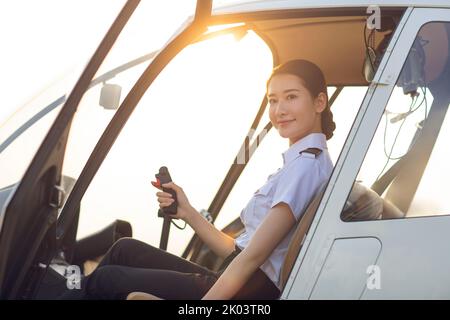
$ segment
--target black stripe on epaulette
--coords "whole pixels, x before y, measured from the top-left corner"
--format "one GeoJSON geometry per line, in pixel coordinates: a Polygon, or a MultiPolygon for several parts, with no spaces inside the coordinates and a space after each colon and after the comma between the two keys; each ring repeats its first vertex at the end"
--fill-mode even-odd
{"type": "Polygon", "coordinates": [[[322,150],[318,148],[309,148],[304,150],[298,153],[301,154],[305,152],[306,153],[312,154],[316,157],[315,158],[321,154],[322,150]]]}

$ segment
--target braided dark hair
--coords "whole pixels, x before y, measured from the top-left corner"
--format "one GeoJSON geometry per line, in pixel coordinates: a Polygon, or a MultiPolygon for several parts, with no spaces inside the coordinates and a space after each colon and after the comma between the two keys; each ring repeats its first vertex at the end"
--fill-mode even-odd
{"type": "Polygon", "coordinates": [[[321,120],[322,132],[326,135],[326,139],[329,140],[333,135],[336,125],[333,119],[333,114],[330,109],[328,102],[327,88],[324,75],[320,68],[315,64],[309,61],[300,59],[296,60],[291,60],[274,68],[267,82],[266,87],[267,90],[270,81],[275,75],[282,74],[289,74],[294,75],[300,78],[305,88],[310,92],[311,96],[315,98],[322,92],[327,96],[327,104],[325,109],[321,113],[321,120]]]}

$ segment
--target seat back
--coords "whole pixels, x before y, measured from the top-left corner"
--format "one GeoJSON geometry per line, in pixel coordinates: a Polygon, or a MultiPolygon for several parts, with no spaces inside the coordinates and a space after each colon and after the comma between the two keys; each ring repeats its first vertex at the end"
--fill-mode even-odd
{"type": "Polygon", "coordinates": [[[302,246],[314,217],[321,199],[324,191],[322,186],[321,192],[320,190],[310,203],[296,226],[296,229],[290,241],[287,252],[281,271],[281,285],[283,289],[288,278],[293,266],[302,246]]]}
{"type": "Polygon", "coordinates": [[[347,200],[340,218],[344,221],[368,221],[373,220],[403,218],[405,214],[398,207],[388,200],[379,196],[378,193],[358,182],[355,182],[352,188],[352,190],[347,200]]]}
{"type": "Polygon", "coordinates": [[[355,182],[341,214],[341,219],[344,221],[360,221],[377,220],[382,218],[383,212],[383,200],[376,192],[371,189],[366,187],[362,184],[358,182],[355,182]]]}

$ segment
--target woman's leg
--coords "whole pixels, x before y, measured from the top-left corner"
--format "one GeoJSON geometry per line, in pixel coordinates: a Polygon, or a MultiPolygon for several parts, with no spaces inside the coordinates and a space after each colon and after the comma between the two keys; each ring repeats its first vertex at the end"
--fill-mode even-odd
{"type": "Polygon", "coordinates": [[[115,243],[110,249],[99,264],[98,268],[108,265],[117,265],[141,268],[160,269],[176,271],[187,273],[202,273],[215,275],[215,272],[175,255],[132,238],[122,238],[115,243]]]}
{"type": "Polygon", "coordinates": [[[118,300],[125,299],[129,293],[137,291],[149,293],[163,299],[179,299],[194,300],[201,299],[213,285],[218,278],[213,275],[198,273],[185,273],[177,271],[158,269],[141,268],[113,265],[107,265],[101,267],[89,277],[89,281],[85,283],[86,299],[111,299],[118,300]]]}
{"type": "Polygon", "coordinates": [[[150,293],[165,299],[199,299],[207,292],[217,279],[216,273],[208,269],[172,254],[131,238],[124,238],[116,242],[110,249],[100,263],[96,270],[82,281],[80,290],[72,290],[64,294],[61,299],[124,299],[129,292],[138,291],[150,293]]]}

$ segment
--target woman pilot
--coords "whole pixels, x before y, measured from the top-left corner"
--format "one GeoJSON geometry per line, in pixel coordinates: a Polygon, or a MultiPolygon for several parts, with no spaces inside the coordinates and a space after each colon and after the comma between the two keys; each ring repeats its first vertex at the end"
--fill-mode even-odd
{"type": "MultiPolygon", "coordinates": [[[[327,88],[323,73],[314,63],[304,60],[292,60],[275,68],[267,82],[267,97],[270,105],[269,112],[270,120],[281,136],[289,140],[289,147],[283,154],[283,167],[270,176],[264,185],[255,193],[241,213],[241,217],[245,230],[238,238],[234,239],[217,229],[192,207],[182,188],[172,182],[162,186],[175,190],[178,202],[177,214],[172,217],[186,221],[209,248],[219,256],[225,258],[226,267],[216,272],[144,243],[130,238],[122,239],[113,245],[94,272],[83,280],[79,292],[67,292],[62,298],[113,299],[124,299],[132,292],[144,292],[163,299],[277,299],[281,293],[280,272],[295,225],[318,190],[330,177],[333,167],[327,148],[326,140],[332,137],[335,125],[328,103],[327,88]]],[[[156,193],[160,208],[168,206],[173,202],[170,194],[161,191],[156,193]]]]}

